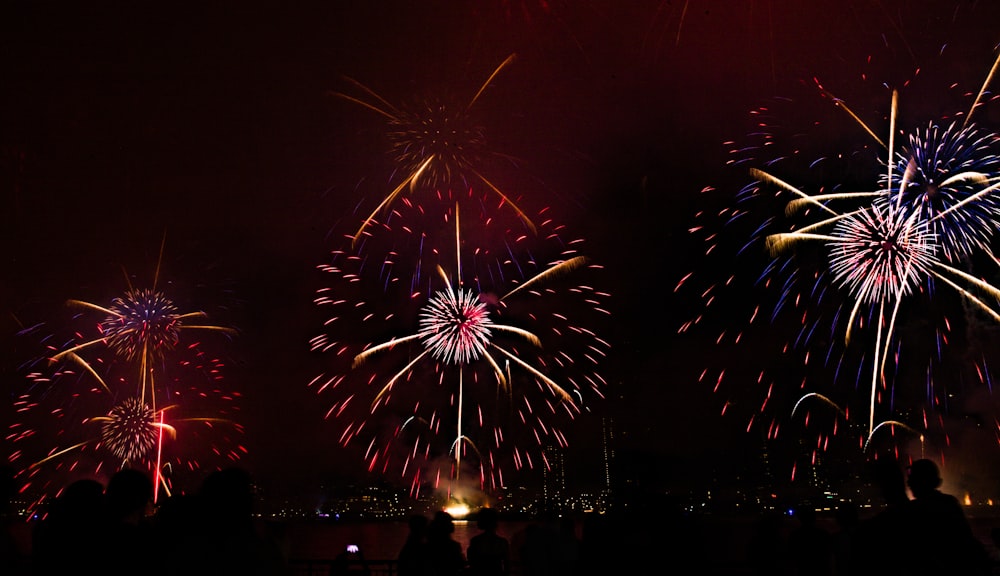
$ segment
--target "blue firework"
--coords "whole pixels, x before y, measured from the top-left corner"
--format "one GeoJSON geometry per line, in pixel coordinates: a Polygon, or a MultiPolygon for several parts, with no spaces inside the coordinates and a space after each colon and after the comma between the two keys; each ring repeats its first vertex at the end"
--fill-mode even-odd
{"type": "Polygon", "coordinates": [[[938,238],[942,257],[951,262],[957,262],[979,251],[991,251],[990,245],[1000,219],[1000,198],[994,187],[1000,177],[1000,136],[971,125],[963,125],[953,122],[943,128],[931,121],[925,129],[916,129],[909,135],[908,144],[896,157],[896,170],[903,180],[887,188],[890,200],[898,202],[916,212],[938,238]]]}
{"type": "MultiPolygon", "coordinates": [[[[889,125],[871,129],[843,102],[817,84],[821,93],[836,105],[806,129],[787,123],[798,111],[793,100],[779,100],[754,110],[747,143],[728,142],[734,167],[749,166],[752,179],[733,198],[706,205],[690,230],[703,238],[707,262],[682,278],[678,287],[691,283],[701,307],[679,327],[682,333],[704,326],[727,362],[708,365],[698,377],[727,398],[720,411],[750,415],[745,430],[766,430],[766,438],[773,441],[789,418],[817,435],[812,457],[824,450],[838,429],[861,433],[866,451],[873,436],[906,432],[889,443],[895,451],[910,441],[947,446],[950,442],[946,420],[955,417],[955,399],[991,387],[990,351],[980,319],[993,328],[1000,319],[1000,290],[987,281],[997,261],[991,247],[1000,213],[997,197],[1000,135],[970,122],[1000,61],[999,57],[970,109],[904,130],[897,130],[897,94],[892,92],[891,113],[877,116],[889,125]],[[863,129],[850,137],[834,110],[846,111],[863,129]],[[770,345],[783,360],[761,363],[756,347],[770,345]],[[862,131],[870,136],[857,145],[862,131]]],[[[706,199],[712,201],[714,188],[705,187],[706,199]]]]}

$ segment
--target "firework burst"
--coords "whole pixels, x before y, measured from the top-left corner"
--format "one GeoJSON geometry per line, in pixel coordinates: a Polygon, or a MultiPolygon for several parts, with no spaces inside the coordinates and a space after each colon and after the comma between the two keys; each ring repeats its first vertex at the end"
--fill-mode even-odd
{"type": "Polygon", "coordinates": [[[974,125],[959,125],[955,120],[943,127],[931,121],[925,129],[919,128],[909,135],[909,144],[899,152],[896,169],[897,173],[906,176],[905,186],[896,187],[886,186],[896,201],[905,205],[923,221],[928,223],[932,231],[939,239],[941,257],[955,264],[978,253],[991,251],[991,242],[1000,218],[1000,202],[995,185],[1000,174],[1000,158],[996,155],[1000,147],[1000,139],[997,134],[983,131],[974,125]]]}
{"type": "Polygon", "coordinates": [[[912,294],[931,273],[937,248],[927,222],[918,218],[916,213],[909,214],[883,206],[876,202],[868,209],[847,215],[836,223],[830,236],[824,239],[827,245],[833,281],[842,286],[855,301],[869,306],[912,294]]]}
{"type": "MultiPolygon", "coordinates": [[[[426,349],[430,350],[433,358],[441,362],[451,364],[467,364],[483,357],[490,342],[493,329],[498,329],[493,323],[486,304],[471,290],[458,289],[439,291],[433,295],[420,313],[418,336],[426,349]]],[[[447,282],[447,276],[442,277],[447,282]]]]}
{"type": "MultiPolygon", "coordinates": [[[[1000,292],[973,268],[977,262],[996,267],[990,245],[997,223],[997,135],[981,130],[970,121],[987,87],[986,82],[962,122],[947,120],[910,130],[908,144],[897,151],[897,95],[893,91],[888,119],[888,138],[886,142],[841,100],[819,86],[819,93],[851,116],[877,146],[857,153],[822,156],[808,166],[825,182],[836,182],[832,190],[820,183],[815,193],[781,179],[793,159],[802,156],[802,150],[768,161],[765,169],[749,168],[754,181],[739,191],[737,203],[717,210],[729,229],[745,228],[744,243],[735,250],[743,256],[761,255],[758,278],[747,287],[737,272],[701,291],[702,312],[681,327],[683,333],[705,323],[711,310],[747,316],[751,323],[769,321],[781,341],[780,327],[788,327],[791,337],[778,344],[782,356],[795,352],[803,354],[801,365],[792,371],[789,357],[776,360],[778,366],[746,375],[728,374],[726,368],[704,370],[702,378],[713,382],[715,391],[728,390],[727,381],[752,377],[762,389],[762,404],[748,422],[747,430],[763,425],[768,439],[776,439],[782,424],[781,410],[795,402],[790,414],[807,427],[825,411],[833,419],[832,426],[818,436],[811,455],[828,448],[830,439],[844,423],[860,435],[859,445],[868,451],[876,433],[885,430],[919,440],[922,451],[931,426],[939,426],[942,447],[949,443],[944,425],[950,398],[965,386],[990,386],[985,353],[975,358],[975,316],[1000,320],[996,307],[1000,292]],[[726,287],[762,295],[748,311],[721,297],[726,287]],[[850,418],[856,396],[865,397],[866,428],[850,418]],[[963,382],[969,364],[975,368],[972,382],[963,382]],[[925,381],[924,387],[903,384],[914,379],[925,381]],[[964,323],[969,332],[964,339],[957,327],[964,323]],[[922,370],[914,364],[923,357],[927,363],[922,370]],[[967,349],[957,356],[947,350],[967,349]]],[[[755,110],[758,144],[733,149],[736,166],[777,143],[774,133],[766,129],[778,105],[755,110]]],[[[691,231],[706,233],[707,255],[732,256],[717,228],[695,227],[691,231]]],[[[715,336],[719,346],[739,346],[745,335],[737,316],[730,316],[729,329],[715,336]]],[[[723,413],[738,402],[726,402],[723,413]]]]}
{"type": "Polygon", "coordinates": [[[19,420],[10,425],[7,436],[15,448],[8,461],[19,467],[24,489],[43,498],[76,477],[107,475],[120,466],[146,467],[157,476],[157,486],[170,491],[170,479],[179,471],[195,471],[214,462],[239,460],[245,450],[241,444],[242,426],[237,423],[239,394],[224,386],[225,362],[207,352],[202,342],[189,336],[198,332],[232,335],[232,329],[190,321],[207,317],[203,312],[184,313],[155,283],[152,289],[129,289],[105,306],[79,300],[69,300],[70,309],[75,310],[71,335],[61,337],[41,323],[22,332],[21,338],[41,337],[46,352],[23,364],[26,388],[14,401],[19,420]]]}
{"type": "MultiPolygon", "coordinates": [[[[394,254],[382,260],[347,250],[334,251],[330,262],[319,267],[332,279],[330,286],[319,290],[315,302],[330,314],[322,333],[311,341],[313,351],[331,354],[331,370],[317,376],[310,384],[318,393],[334,397],[327,416],[339,423],[341,443],[363,447],[370,471],[398,470],[416,492],[425,484],[457,479],[465,466],[473,468],[482,486],[502,486],[504,470],[510,463],[516,469],[544,466],[543,446],[567,444],[565,426],[603,394],[605,383],[596,370],[610,347],[592,328],[606,320],[608,295],[587,284],[569,283],[567,279],[589,278],[601,270],[580,254],[581,242],[564,242],[546,219],[541,226],[550,245],[538,246],[536,237],[507,229],[507,241],[482,245],[465,233],[465,217],[460,228],[456,204],[443,214],[451,232],[446,239],[439,224],[416,233],[413,226],[372,227],[373,233],[408,236],[426,247],[419,264],[433,268],[434,274],[410,275],[413,265],[402,265],[394,254]],[[552,253],[551,260],[540,261],[541,253],[552,253]]],[[[403,222],[425,213],[415,205],[394,214],[403,222]]]]}
{"type": "Polygon", "coordinates": [[[174,350],[180,341],[181,330],[207,330],[234,333],[232,329],[217,326],[186,323],[191,319],[207,317],[202,311],[180,314],[174,303],[163,293],[155,289],[135,289],[129,288],[124,296],[115,298],[108,307],[78,300],[67,301],[69,305],[103,313],[104,317],[97,325],[97,337],[72,345],[55,353],[49,361],[55,363],[65,360],[77,361],[89,372],[98,375],[81,354],[86,349],[97,346],[106,346],[121,360],[138,365],[141,385],[138,392],[141,398],[148,396],[155,405],[156,397],[152,368],[155,363],[161,363],[168,354],[174,350]]]}
{"type": "MultiPolygon", "coordinates": [[[[120,356],[130,361],[139,360],[147,356],[151,358],[162,358],[167,352],[172,351],[180,340],[180,329],[184,319],[177,312],[176,306],[160,292],[149,290],[129,290],[124,297],[115,298],[112,303],[99,327],[105,338],[107,346],[120,356]]],[[[86,307],[90,304],[80,303],[86,307]]]]}
{"type": "Polygon", "coordinates": [[[155,415],[151,407],[139,399],[131,397],[114,406],[106,416],[93,419],[101,423],[101,439],[110,451],[124,462],[137,462],[147,455],[157,443],[159,428],[155,415]]]}
{"type": "Polygon", "coordinates": [[[476,103],[500,72],[515,60],[513,53],[496,67],[471,98],[465,103],[455,104],[436,97],[430,97],[415,105],[407,107],[398,107],[354,79],[346,79],[363,94],[357,97],[339,91],[333,94],[377,113],[388,121],[387,134],[391,156],[398,171],[402,176],[393,189],[364,220],[353,237],[356,242],[377,216],[381,215],[407,190],[410,194],[461,193],[473,188],[481,188],[490,192],[516,213],[532,229],[535,225],[516,203],[481,170],[486,158],[501,156],[490,151],[483,126],[471,115],[476,103]]]}

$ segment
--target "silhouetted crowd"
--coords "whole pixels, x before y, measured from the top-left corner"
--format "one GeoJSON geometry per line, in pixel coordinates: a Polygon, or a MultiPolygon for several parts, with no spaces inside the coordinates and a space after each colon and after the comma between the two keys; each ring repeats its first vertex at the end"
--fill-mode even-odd
{"type": "Polygon", "coordinates": [[[431,519],[418,514],[409,518],[409,535],[399,554],[397,565],[399,576],[506,576],[513,574],[528,576],[575,576],[664,574],[704,574],[704,550],[697,528],[671,498],[650,496],[631,513],[618,515],[588,515],[578,536],[576,520],[570,516],[542,515],[509,539],[498,534],[499,519],[495,508],[480,508],[475,516],[479,533],[471,537],[464,555],[460,544],[452,538],[454,520],[447,512],[439,511],[431,519]]]}
{"type": "Polygon", "coordinates": [[[753,575],[786,576],[814,575],[819,576],[914,576],[945,575],[986,576],[1000,572],[984,543],[978,539],[957,497],[940,491],[942,480],[937,465],[927,458],[914,461],[905,473],[899,462],[889,459],[872,461],[872,480],[882,499],[881,507],[869,517],[861,519],[855,506],[843,503],[835,512],[835,529],[826,528],[818,524],[815,506],[803,505],[794,510],[794,521],[789,529],[780,513],[760,517],[748,550],[748,561],[753,575]]]}
{"type": "Polygon", "coordinates": [[[288,574],[288,564],[278,538],[267,531],[270,524],[258,522],[253,513],[254,489],[250,474],[239,468],[226,469],[208,474],[197,493],[160,498],[154,511],[154,485],[148,472],[125,468],[114,473],[105,486],[93,479],[77,480],[64,488],[53,501],[42,518],[33,523],[30,535],[30,550],[26,555],[15,539],[9,505],[14,480],[10,475],[4,479],[8,506],[4,516],[5,540],[0,575],[50,576],[72,574],[98,574],[105,576],[144,574],[155,576],[230,574],[272,576],[288,574]]]}
{"type": "MultiPolygon", "coordinates": [[[[477,529],[465,549],[454,538],[454,519],[442,510],[429,517],[415,513],[408,520],[409,533],[394,563],[397,576],[548,576],[744,574],[758,576],[910,576],[943,575],[984,576],[1000,573],[1000,565],[976,535],[958,499],[940,490],[942,480],[935,462],[919,459],[906,468],[893,460],[872,461],[872,481],[883,501],[875,511],[862,519],[857,508],[846,503],[836,510],[835,525],[818,523],[816,506],[804,502],[790,517],[780,511],[757,516],[741,566],[719,567],[717,547],[733,543],[707,539],[699,517],[688,513],[669,495],[646,495],[622,513],[587,515],[580,527],[572,517],[541,516],[508,539],[498,531],[502,522],[496,510],[485,506],[474,513],[477,529]]],[[[26,554],[11,525],[19,520],[9,507],[15,488],[12,473],[1,477],[4,500],[0,576],[46,576],[76,573],[109,575],[146,574],[157,576],[224,574],[283,576],[295,574],[279,524],[262,520],[253,514],[254,490],[250,474],[238,467],[211,473],[194,494],[162,497],[154,508],[154,486],[146,471],[119,469],[104,486],[95,480],[79,480],[65,487],[40,520],[31,523],[30,549],[26,554]]],[[[330,576],[371,576],[370,566],[359,549],[350,547],[330,563],[330,576]]],[[[1000,526],[992,534],[1000,544],[1000,526]]]]}

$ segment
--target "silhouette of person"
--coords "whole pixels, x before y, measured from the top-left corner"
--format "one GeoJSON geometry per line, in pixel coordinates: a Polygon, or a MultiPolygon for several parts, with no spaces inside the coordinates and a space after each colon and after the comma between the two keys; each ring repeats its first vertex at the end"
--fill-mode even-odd
{"type": "Polygon", "coordinates": [[[153,539],[149,518],[152,512],[153,484],[149,474],[136,469],[124,468],[114,473],[109,480],[105,492],[105,500],[107,515],[107,533],[104,548],[107,548],[105,564],[102,574],[131,574],[148,568],[147,564],[153,550],[153,539]]]}
{"type": "Polygon", "coordinates": [[[210,473],[203,482],[198,495],[199,517],[195,521],[200,532],[199,564],[191,568],[203,568],[212,574],[268,575],[286,574],[287,564],[279,544],[260,529],[253,518],[254,490],[251,475],[243,468],[233,467],[210,473]]]}
{"type": "Polygon", "coordinates": [[[456,576],[462,573],[466,566],[465,556],[461,544],[453,539],[454,525],[453,517],[445,511],[437,511],[428,525],[427,542],[428,574],[432,576],[456,576]]]}
{"type": "Polygon", "coordinates": [[[107,544],[103,539],[106,525],[104,485],[93,479],[80,479],[69,484],[54,500],[47,514],[33,529],[31,551],[31,573],[39,576],[60,575],[75,573],[104,573],[104,556],[101,551],[107,544]]]}
{"type": "Polygon", "coordinates": [[[913,563],[914,574],[946,574],[981,575],[990,574],[990,562],[984,546],[975,536],[958,499],[954,496],[940,491],[942,480],[937,466],[931,459],[918,459],[911,464],[907,480],[913,498],[908,504],[907,518],[912,549],[918,551],[918,560],[913,563]]]}
{"type": "Polygon", "coordinates": [[[498,534],[499,516],[495,508],[484,507],[479,510],[477,516],[477,527],[482,531],[470,539],[466,554],[468,562],[469,574],[475,576],[507,576],[510,572],[510,545],[508,539],[498,534]]]}
{"type": "Polygon", "coordinates": [[[427,560],[426,545],[429,520],[424,514],[413,514],[408,517],[408,532],[407,537],[397,557],[397,569],[399,576],[424,576],[427,572],[427,560]]]}
{"type": "Polygon", "coordinates": [[[160,560],[158,568],[160,573],[170,575],[185,575],[194,573],[194,567],[201,565],[201,536],[200,525],[204,520],[200,515],[200,502],[197,494],[175,493],[159,500],[156,512],[152,520],[154,539],[160,549],[170,551],[170,553],[157,555],[160,560]]]}
{"type": "Polygon", "coordinates": [[[909,540],[907,533],[909,526],[906,516],[908,512],[909,496],[907,495],[906,478],[900,463],[893,458],[883,457],[871,462],[870,475],[882,501],[882,506],[871,516],[861,521],[858,527],[853,552],[856,574],[887,576],[906,574],[910,572],[909,564],[916,559],[906,552],[912,544],[909,540]]]}
{"type": "Polygon", "coordinates": [[[789,533],[788,541],[792,564],[792,573],[799,576],[831,576],[833,572],[833,551],[831,534],[819,524],[816,510],[811,504],[805,503],[797,507],[795,514],[799,524],[789,533]]]}

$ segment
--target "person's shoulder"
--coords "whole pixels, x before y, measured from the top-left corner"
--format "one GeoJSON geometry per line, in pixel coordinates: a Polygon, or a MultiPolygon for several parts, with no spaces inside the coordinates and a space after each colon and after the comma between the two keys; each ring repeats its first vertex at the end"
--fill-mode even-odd
{"type": "Polygon", "coordinates": [[[945,497],[950,501],[958,504],[961,505],[961,503],[958,497],[954,495],[949,493],[940,492],[938,493],[945,497]]]}
{"type": "MultiPolygon", "coordinates": [[[[956,507],[961,508],[962,504],[958,498],[952,494],[940,491],[933,491],[926,496],[923,500],[924,502],[933,503],[940,505],[945,505],[951,507],[956,507]]],[[[911,502],[918,502],[917,498],[911,502]]]]}

